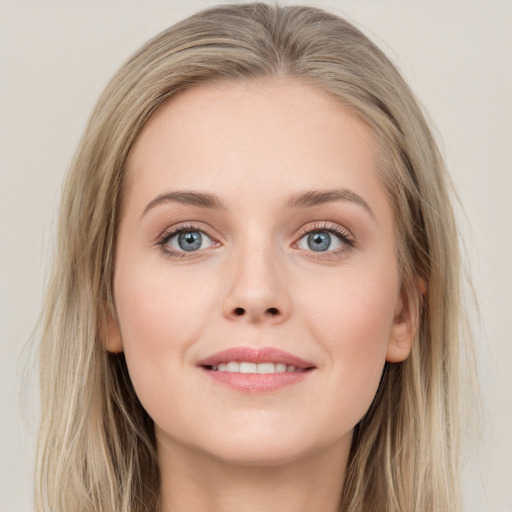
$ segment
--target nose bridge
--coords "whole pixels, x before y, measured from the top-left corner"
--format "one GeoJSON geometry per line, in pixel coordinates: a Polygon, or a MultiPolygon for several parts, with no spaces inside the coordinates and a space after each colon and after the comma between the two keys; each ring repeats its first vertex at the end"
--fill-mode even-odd
{"type": "Polygon", "coordinates": [[[224,302],[224,314],[232,319],[244,319],[255,323],[262,322],[279,322],[288,317],[290,306],[289,299],[283,279],[283,270],[280,255],[275,246],[270,234],[260,233],[255,232],[251,234],[247,234],[234,250],[228,268],[228,290],[224,302]]]}

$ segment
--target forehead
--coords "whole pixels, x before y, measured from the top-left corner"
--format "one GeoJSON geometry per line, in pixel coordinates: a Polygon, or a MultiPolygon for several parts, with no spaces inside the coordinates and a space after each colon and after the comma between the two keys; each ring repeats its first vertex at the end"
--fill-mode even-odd
{"type": "Polygon", "coordinates": [[[127,163],[128,180],[125,189],[129,195],[145,196],[147,201],[167,188],[205,190],[235,200],[250,191],[252,196],[264,195],[268,200],[286,190],[291,193],[312,189],[345,187],[355,191],[381,188],[377,178],[373,135],[367,125],[341,104],[322,91],[311,86],[282,79],[219,82],[199,86],[181,93],[160,107],[149,120],[131,151],[127,163]]]}

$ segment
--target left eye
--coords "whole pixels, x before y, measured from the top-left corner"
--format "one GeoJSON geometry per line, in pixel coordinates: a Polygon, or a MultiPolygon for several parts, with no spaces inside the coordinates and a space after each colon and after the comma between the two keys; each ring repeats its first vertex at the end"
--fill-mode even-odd
{"type": "Polygon", "coordinates": [[[301,249],[309,250],[317,252],[323,252],[331,250],[341,249],[347,242],[339,235],[329,231],[314,231],[305,235],[299,240],[297,245],[301,249]]]}
{"type": "Polygon", "coordinates": [[[178,251],[182,251],[191,252],[210,247],[214,244],[213,240],[203,232],[198,230],[183,230],[175,233],[168,238],[165,243],[169,247],[178,251]]]}

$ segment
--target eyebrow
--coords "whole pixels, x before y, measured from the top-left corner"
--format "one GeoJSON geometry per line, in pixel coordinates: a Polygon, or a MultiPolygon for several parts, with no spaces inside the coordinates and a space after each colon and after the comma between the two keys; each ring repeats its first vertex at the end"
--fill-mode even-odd
{"type": "Polygon", "coordinates": [[[147,204],[141,216],[143,216],[150,210],[160,205],[174,202],[186,205],[212,209],[227,209],[227,207],[223,201],[217,196],[212,194],[189,191],[175,191],[162,194],[158,196],[147,204]]]}
{"type": "MultiPolygon", "coordinates": [[[[338,201],[348,201],[361,206],[375,219],[374,213],[366,201],[358,194],[348,189],[331,189],[329,190],[319,190],[309,191],[293,195],[288,200],[286,205],[290,208],[309,208],[328,203],[338,201]]],[[[173,202],[202,208],[228,210],[227,206],[219,196],[213,194],[190,191],[173,191],[159,195],[147,204],[142,214],[143,217],[150,210],[160,205],[173,202]]]]}
{"type": "Polygon", "coordinates": [[[372,210],[366,201],[358,194],[348,189],[332,189],[330,190],[322,190],[310,191],[294,195],[288,200],[288,207],[293,208],[308,208],[327,203],[338,201],[348,201],[356,204],[364,208],[369,213],[371,217],[375,219],[375,216],[372,210]]]}

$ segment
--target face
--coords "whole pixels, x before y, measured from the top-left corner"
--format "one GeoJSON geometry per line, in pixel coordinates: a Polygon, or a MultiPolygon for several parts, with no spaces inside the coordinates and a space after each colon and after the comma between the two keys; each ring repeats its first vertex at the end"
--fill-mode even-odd
{"type": "Polygon", "coordinates": [[[348,449],[353,429],[372,403],[386,359],[394,363],[408,357],[412,337],[405,307],[402,303],[391,205],[378,178],[371,131],[359,120],[322,92],[304,85],[276,80],[209,84],[186,91],[158,109],[146,125],[129,156],[126,187],[116,250],[114,289],[117,318],[112,324],[106,347],[113,352],[124,350],[133,386],[155,425],[158,448],[178,446],[230,462],[253,464],[277,464],[320,452],[336,445],[348,449]]]}

